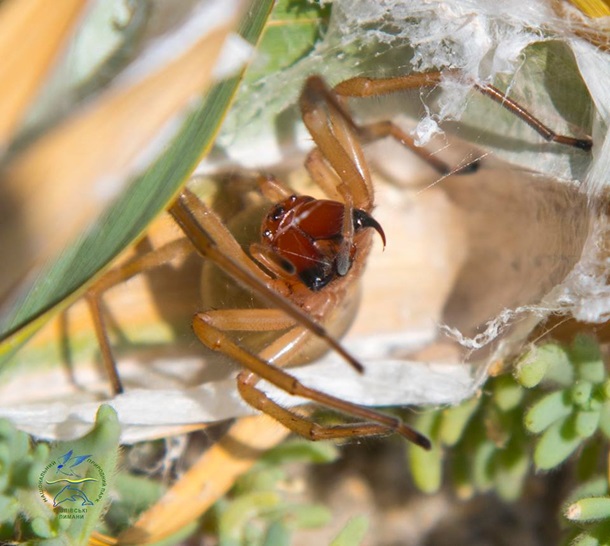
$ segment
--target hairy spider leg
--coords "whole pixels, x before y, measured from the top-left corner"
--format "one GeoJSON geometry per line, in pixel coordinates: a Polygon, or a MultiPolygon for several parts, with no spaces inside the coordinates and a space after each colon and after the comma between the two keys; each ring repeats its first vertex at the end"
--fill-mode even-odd
{"type": "Polygon", "coordinates": [[[114,286],[126,281],[136,275],[167,263],[176,258],[188,256],[192,251],[192,246],[186,237],[170,242],[156,249],[149,251],[145,254],[137,256],[109,271],[90,287],[85,297],[94,325],[94,329],[100,349],[103,365],[109,378],[114,395],[125,392],[118,372],[108,336],[108,331],[102,308],[103,293],[114,286]]]}
{"type": "MultiPolygon", "coordinates": [[[[249,371],[238,374],[238,387],[243,399],[255,408],[268,414],[294,432],[311,440],[346,438],[357,436],[375,436],[395,432],[425,449],[430,449],[431,445],[429,440],[397,418],[376,411],[326,394],[314,389],[307,387],[281,368],[237,345],[223,332],[204,319],[204,315],[199,315],[193,324],[196,335],[207,347],[221,352],[237,361],[249,371]],[[289,394],[302,397],[325,406],[350,415],[365,419],[369,422],[328,426],[320,425],[304,417],[277,404],[255,386],[261,377],[289,394]]],[[[304,339],[303,327],[296,327],[277,340],[273,347],[268,347],[268,354],[277,347],[281,352],[284,347],[293,345],[298,338],[304,339]]]]}
{"type": "MultiPolygon", "coordinates": [[[[302,385],[282,369],[235,344],[222,330],[243,329],[257,331],[277,330],[292,327],[280,340],[282,346],[279,354],[292,355],[298,339],[302,340],[313,335],[322,339],[358,370],[362,370],[362,365],[343,348],[324,328],[297,305],[287,298],[296,287],[280,277],[276,279],[270,277],[248,257],[216,215],[204,205],[190,191],[186,190],[168,210],[200,255],[209,259],[239,282],[262,296],[278,309],[252,310],[249,316],[241,310],[221,310],[198,314],[193,321],[193,328],[203,343],[212,349],[219,350],[241,362],[249,371],[239,375],[238,386],[245,398],[255,406],[267,411],[296,432],[311,437],[340,437],[397,432],[426,449],[430,447],[429,441],[397,419],[325,394],[302,385]],[[261,377],[290,393],[373,422],[341,426],[329,431],[282,407],[267,398],[255,385],[261,377]]],[[[343,233],[351,246],[354,228],[351,211],[355,205],[370,211],[373,203],[373,188],[360,144],[350,118],[323,84],[321,94],[315,78],[304,87],[302,102],[303,115],[316,143],[324,152],[324,157],[340,177],[329,179],[337,184],[336,188],[346,206],[343,233]],[[308,94],[313,96],[314,101],[309,101],[308,94]]],[[[267,184],[268,192],[280,197],[286,196],[286,188],[277,183],[267,184]]],[[[319,297],[313,309],[308,303],[305,307],[316,316],[325,316],[319,297]]],[[[338,296],[329,291],[327,304],[338,296]]],[[[369,249],[363,239],[362,258],[369,249]]],[[[344,267],[346,274],[351,264],[344,267]]]]}
{"type": "MultiPolygon", "coordinates": [[[[323,100],[334,113],[335,119],[339,116],[351,135],[357,135],[359,144],[367,144],[388,137],[392,138],[427,163],[441,175],[458,174],[466,174],[474,171],[477,167],[476,162],[457,168],[452,168],[434,154],[422,147],[416,145],[414,139],[393,122],[388,120],[361,125],[355,122],[349,112],[344,97],[337,94],[336,88],[329,90],[319,76],[311,76],[306,83],[316,91],[304,96],[301,101],[301,108],[305,111],[312,110],[315,105],[323,100]]],[[[306,160],[306,167],[314,179],[334,176],[319,148],[313,148],[306,160]]],[[[363,175],[368,175],[368,170],[363,170],[363,175]]],[[[312,131],[316,127],[307,127],[312,131]]],[[[307,121],[304,113],[303,119],[307,121]]]]}
{"type": "Polygon", "coordinates": [[[317,322],[287,298],[288,294],[281,291],[281,286],[274,282],[274,289],[269,286],[273,279],[263,272],[243,250],[213,212],[206,207],[190,190],[185,189],[183,193],[171,207],[169,211],[200,255],[211,260],[242,285],[254,290],[271,304],[282,310],[296,321],[306,327],[316,336],[320,338],[347,361],[355,370],[362,372],[365,367],[352,355],[317,322]],[[221,239],[214,239],[207,227],[222,235],[221,239]],[[219,244],[223,244],[223,249],[219,248],[219,244]]]}
{"type": "MultiPolygon", "coordinates": [[[[460,73],[456,70],[445,70],[411,74],[404,76],[377,79],[365,77],[357,77],[346,80],[337,85],[334,90],[339,96],[360,98],[378,96],[407,90],[437,86],[445,77],[458,77],[460,73]]],[[[475,83],[474,88],[479,92],[495,101],[527,124],[545,140],[587,151],[592,148],[593,143],[591,137],[578,138],[566,135],[561,135],[552,130],[531,113],[493,85],[475,83]]]]}
{"type": "MultiPolygon", "coordinates": [[[[238,387],[245,400],[254,407],[267,413],[295,432],[311,439],[351,437],[355,435],[377,435],[395,432],[428,450],[431,445],[428,440],[398,419],[320,392],[304,386],[288,373],[266,359],[252,353],[233,342],[224,332],[230,330],[253,331],[274,331],[290,328],[288,332],[266,348],[262,354],[272,360],[286,361],[313,335],[318,335],[310,326],[311,321],[318,328],[317,323],[308,316],[306,321],[286,314],[286,304],[291,304],[280,296],[279,309],[220,310],[198,313],[193,320],[193,330],[202,343],[212,350],[219,351],[235,360],[248,370],[238,375],[238,387]],[[328,427],[324,427],[280,406],[254,387],[261,377],[290,394],[303,397],[341,412],[366,419],[371,422],[328,427]]],[[[233,240],[228,230],[223,240],[212,240],[206,230],[210,222],[219,222],[218,228],[225,229],[217,218],[188,189],[169,210],[201,255],[210,259],[232,275],[238,258],[232,258],[225,244],[233,245],[233,240]],[[198,224],[198,219],[204,220],[205,227],[198,224]]],[[[259,286],[242,275],[241,281],[258,292],[259,286]]],[[[327,305],[335,305],[331,296],[327,301],[327,305]]],[[[332,339],[325,333],[325,341],[332,339]]],[[[271,289],[268,294],[277,294],[271,289]]]]}
{"type": "MultiPolygon", "coordinates": [[[[124,390],[112,351],[102,310],[101,301],[104,292],[136,275],[169,262],[174,259],[187,256],[193,251],[194,242],[190,241],[187,233],[187,237],[170,242],[141,256],[137,256],[106,273],[103,277],[90,288],[86,296],[86,300],[93,320],[95,333],[100,347],[103,365],[110,379],[112,391],[115,395],[124,392],[124,390]]],[[[267,284],[271,279],[244,252],[215,214],[201,203],[189,190],[185,190],[185,200],[189,200],[189,205],[197,210],[198,217],[205,225],[209,237],[223,240],[224,251],[235,257],[240,265],[229,262],[228,269],[247,286],[256,285],[271,302],[284,310],[288,315],[305,324],[317,336],[323,339],[340,354],[359,372],[363,372],[364,367],[318,324],[299,308],[288,301],[281,295],[267,288],[267,284]]],[[[217,256],[216,263],[227,261],[217,249],[212,248],[207,257],[217,256]]],[[[178,210],[174,205],[169,212],[178,210]]]]}

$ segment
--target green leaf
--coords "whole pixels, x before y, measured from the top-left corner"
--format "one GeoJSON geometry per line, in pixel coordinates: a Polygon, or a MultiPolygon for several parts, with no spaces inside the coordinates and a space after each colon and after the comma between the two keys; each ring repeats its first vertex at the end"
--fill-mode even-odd
{"type": "Polygon", "coordinates": [[[219,537],[222,544],[241,544],[240,539],[245,526],[252,519],[278,506],[281,500],[278,494],[270,491],[264,492],[252,492],[241,496],[230,503],[221,515],[219,519],[219,537]]]}
{"type": "Polygon", "coordinates": [[[495,456],[494,477],[495,488],[501,498],[508,502],[515,501],[521,494],[524,482],[530,466],[528,450],[523,442],[513,441],[504,449],[495,456]]]}
{"type": "MultiPolygon", "coordinates": [[[[427,451],[414,444],[409,444],[408,449],[408,457],[409,465],[415,485],[422,491],[426,493],[433,493],[439,490],[442,483],[442,473],[443,451],[439,441],[433,441],[431,450],[427,451]]],[[[425,435],[434,439],[438,437],[438,431],[442,417],[439,412],[429,412],[420,415],[415,424],[416,429],[425,435]]]]}
{"type": "Polygon", "coordinates": [[[581,380],[588,381],[595,384],[601,383],[607,378],[599,344],[594,338],[584,335],[577,335],[570,347],[570,353],[572,360],[576,366],[577,374],[581,380]]]}
{"type": "Polygon", "coordinates": [[[534,461],[538,469],[543,470],[548,470],[557,466],[566,460],[581,444],[582,440],[575,431],[574,421],[570,416],[554,423],[546,430],[537,443],[534,452],[534,461]]]}
{"type": "Polygon", "coordinates": [[[571,542],[571,546],[599,546],[600,544],[599,540],[587,533],[583,533],[578,535],[575,540],[571,542]]]}
{"type": "MultiPolygon", "coordinates": [[[[177,134],[159,157],[140,176],[136,177],[112,207],[99,219],[94,227],[64,251],[60,257],[39,274],[37,282],[3,319],[0,325],[0,365],[14,354],[21,345],[42,323],[33,321],[52,311],[57,312],[66,302],[66,298],[82,290],[96,273],[107,265],[142,233],[158,213],[162,211],[183,185],[194,168],[212,144],[221,123],[240,81],[240,77],[234,77],[215,86],[186,118],[177,134]]],[[[263,0],[255,3],[241,23],[239,31],[242,37],[254,44],[261,34],[272,5],[272,0],[263,0]]]]}
{"type": "Polygon", "coordinates": [[[602,432],[607,439],[610,439],[610,401],[606,401],[602,406],[600,416],[600,428],[602,432]]]}
{"type": "Polygon", "coordinates": [[[586,408],[589,404],[591,397],[593,393],[593,383],[585,380],[578,380],[574,385],[571,390],[572,398],[573,403],[581,407],[582,408],[586,408]]]}
{"type": "Polygon", "coordinates": [[[515,367],[515,378],[521,385],[527,388],[532,388],[539,384],[547,372],[552,362],[560,358],[567,358],[563,349],[558,344],[546,344],[539,346],[532,346],[528,351],[524,352],[518,360],[515,367]]]}
{"type": "Polygon", "coordinates": [[[290,66],[310,52],[327,26],[330,15],[331,8],[330,4],[323,5],[305,0],[279,0],[274,8],[259,45],[257,58],[247,72],[245,83],[254,82],[267,75],[275,73],[290,66]]]}
{"type": "Polygon", "coordinates": [[[262,546],[290,546],[292,533],[283,521],[274,521],[269,527],[265,536],[262,546]]]}
{"type": "Polygon", "coordinates": [[[545,375],[545,381],[558,384],[565,387],[571,386],[574,382],[574,366],[571,360],[571,355],[567,349],[557,344],[549,344],[544,346],[548,360],[549,366],[545,375]]]}
{"type": "Polygon", "coordinates": [[[439,430],[439,441],[446,446],[454,446],[461,438],[464,431],[470,420],[480,406],[481,399],[478,397],[474,397],[457,406],[443,410],[439,430]]]}
{"type": "Polygon", "coordinates": [[[586,411],[578,411],[575,416],[575,428],[576,432],[580,438],[585,439],[593,435],[597,430],[600,420],[600,410],[594,410],[586,411]]]}
{"type": "Polygon", "coordinates": [[[451,473],[453,486],[459,499],[470,499],[475,493],[471,472],[472,461],[466,449],[461,449],[459,447],[453,455],[451,463],[451,473]]]}
{"type": "Polygon", "coordinates": [[[518,406],[523,398],[524,392],[520,385],[517,383],[511,375],[504,375],[495,379],[494,384],[493,399],[498,408],[503,412],[507,412],[518,406]]]}
{"type": "Polygon", "coordinates": [[[39,518],[34,518],[31,522],[31,528],[33,532],[37,537],[44,538],[48,538],[53,537],[54,533],[48,520],[43,518],[37,517],[39,518]]]}
{"type": "Polygon", "coordinates": [[[265,453],[261,459],[261,462],[273,465],[283,464],[289,462],[304,462],[320,464],[330,463],[336,461],[340,455],[339,450],[336,445],[331,442],[313,442],[300,439],[295,439],[284,442],[265,453]]]}
{"type": "Polygon", "coordinates": [[[326,506],[319,504],[301,504],[297,505],[287,505],[281,509],[284,513],[281,517],[286,524],[290,529],[301,529],[322,527],[332,521],[332,514],[326,506]]]}
{"type": "Polygon", "coordinates": [[[496,453],[496,447],[494,443],[488,440],[485,440],[477,445],[472,461],[472,480],[478,491],[483,492],[487,491],[492,487],[494,478],[493,464],[494,456],[496,453]]]}
{"type": "Polygon", "coordinates": [[[580,499],[566,508],[565,516],[568,520],[583,522],[610,518],[610,497],[592,497],[580,499]]]}
{"type": "Polygon", "coordinates": [[[601,497],[608,494],[608,482],[606,476],[599,476],[589,480],[577,486],[570,494],[566,500],[567,503],[571,504],[581,499],[588,497],[601,497]]]}
{"type": "Polygon", "coordinates": [[[74,441],[60,442],[54,446],[49,455],[49,461],[39,478],[56,507],[59,519],[68,519],[70,523],[62,533],[71,540],[73,544],[86,544],[89,537],[104,512],[109,501],[109,491],[114,480],[120,433],[121,429],[115,412],[110,406],[102,405],[98,410],[94,427],[87,435],[74,441]]]}
{"type": "Polygon", "coordinates": [[[137,515],[154,504],[160,498],[163,493],[165,488],[159,481],[147,477],[130,474],[125,472],[120,472],[117,476],[114,489],[118,496],[111,504],[105,517],[105,521],[114,529],[123,529],[128,527],[135,519],[137,515]]]}
{"type": "Polygon", "coordinates": [[[354,546],[360,543],[365,537],[368,526],[368,520],[363,516],[358,516],[350,519],[346,525],[328,546],[354,546]]]}
{"type": "Polygon", "coordinates": [[[528,431],[536,434],[540,433],[557,421],[565,417],[571,413],[573,409],[570,394],[567,390],[561,390],[547,394],[538,400],[527,412],[524,418],[524,424],[528,431]]]}

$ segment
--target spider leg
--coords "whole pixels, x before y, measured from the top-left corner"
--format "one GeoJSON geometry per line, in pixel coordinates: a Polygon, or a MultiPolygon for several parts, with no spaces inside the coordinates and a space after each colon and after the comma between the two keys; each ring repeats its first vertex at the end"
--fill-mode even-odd
{"type": "Polygon", "coordinates": [[[216,223],[224,228],[217,217],[210,211],[187,189],[170,208],[170,212],[200,255],[211,260],[218,266],[244,286],[251,289],[308,329],[316,336],[322,339],[360,373],[364,370],[363,365],[353,356],[316,321],[300,308],[278,291],[280,286],[277,282],[274,286],[277,290],[270,286],[270,279],[256,264],[252,259],[247,256],[228,232],[228,238],[216,240],[207,230],[211,225],[216,223]],[[235,246],[234,252],[226,252],[222,245],[230,243],[231,247],[235,246]]]}
{"type": "Polygon", "coordinates": [[[193,328],[197,336],[204,345],[213,350],[221,352],[240,363],[249,371],[240,377],[238,384],[241,393],[247,401],[279,421],[290,429],[309,438],[314,439],[336,437],[344,437],[355,434],[383,434],[389,432],[399,433],[408,440],[426,449],[430,448],[429,440],[405,424],[399,419],[346,401],[305,386],[288,373],[270,362],[250,352],[233,342],[226,334],[198,315],[193,322],[193,328]],[[304,418],[279,406],[254,387],[260,377],[291,395],[302,397],[330,408],[369,421],[360,425],[340,427],[334,432],[309,422],[304,418]]]}
{"type": "Polygon", "coordinates": [[[102,297],[104,292],[138,274],[167,263],[176,258],[181,258],[192,253],[192,247],[187,239],[182,238],[170,242],[146,253],[135,257],[109,271],[90,288],[85,297],[93,322],[95,334],[99,345],[103,364],[109,378],[113,394],[117,395],[125,391],[119,376],[109,339],[102,306],[102,297]]]}
{"type": "MultiPolygon", "coordinates": [[[[357,77],[346,80],[337,85],[333,90],[340,96],[361,98],[381,95],[413,89],[437,86],[447,76],[456,76],[460,73],[454,69],[441,72],[440,71],[377,79],[362,77],[357,77]]],[[[474,88],[480,93],[492,99],[527,124],[547,141],[569,146],[588,151],[592,146],[592,141],[590,137],[580,138],[558,134],[543,123],[531,113],[494,86],[487,84],[481,84],[475,83],[474,88]]]]}
{"type": "MultiPolygon", "coordinates": [[[[468,169],[459,170],[453,169],[446,163],[424,148],[416,145],[413,139],[398,126],[390,121],[382,121],[364,125],[360,125],[355,122],[345,107],[332,94],[333,92],[315,81],[318,77],[313,77],[308,80],[308,84],[319,87],[318,92],[323,98],[315,98],[319,101],[326,100],[336,111],[336,115],[342,117],[345,124],[358,138],[363,145],[386,137],[390,137],[419,157],[442,175],[453,173],[468,172],[468,169]]],[[[320,148],[315,148],[308,156],[305,164],[312,177],[329,195],[333,195],[337,190],[331,189],[329,179],[335,179],[335,186],[339,185],[340,179],[329,167],[327,163],[335,152],[333,147],[327,154],[320,148]]],[[[355,148],[350,142],[351,148],[345,152],[353,151],[352,160],[357,167],[361,155],[354,152],[355,148]]],[[[311,98],[310,103],[306,103],[304,107],[312,110],[317,107],[311,98]]],[[[336,162],[332,164],[336,172],[342,172],[340,164],[336,162]]],[[[368,171],[362,171],[363,179],[368,179],[368,171]]],[[[325,141],[321,141],[320,147],[329,144],[325,141]]],[[[314,130],[308,126],[309,130],[314,130]]]]}
{"type": "Polygon", "coordinates": [[[272,400],[263,392],[255,387],[258,377],[251,372],[240,372],[237,377],[238,389],[242,398],[254,408],[272,417],[293,432],[313,441],[346,438],[387,435],[393,431],[387,427],[374,423],[365,422],[361,423],[335,425],[329,426],[321,425],[293,411],[287,409],[272,400]]]}
{"type": "MultiPolygon", "coordinates": [[[[359,139],[355,125],[349,114],[334,94],[319,76],[311,76],[306,82],[300,98],[300,104],[303,120],[319,150],[323,159],[331,166],[337,176],[332,178],[338,182],[337,191],[343,196],[350,194],[354,206],[366,210],[371,210],[373,201],[373,188],[370,174],[359,139]]],[[[323,189],[329,185],[330,181],[322,185],[323,189]]],[[[324,177],[324,167],[319,171],[324,177]]],[[[314,175],[314,180],[319,180],[319,176],[314,175]]],[[[309,159],[310,163],[316,159],[309,159]]]]}
{"type": "MultiPolygon", "coordinates": [[[[262,350],[258,357],[272,363],[282,365],[293,359],[293,355],[298,352],[311,337],[311,333],[299,325],[294,328],[294,321],[277,309],[231,309],[229,310],[213,310],[198,314],[194,319],[219,330],[258,331],[256,332],[291,329],[262,350]]],[[[368,436],[377,436],[391,432],[387,427],[374,423],[362,423],[327,426],[322,426],[276,403],[256,386],[260,378],[252,372],[244,371],[237,374],[237,384],[240,395],[252,407],[271,416],[290,430],[304,437],[314,440],[333,439],[368,436]]],[[[206,328],[202,323],[197,328],[206,328]]]]}
{"type": "Polygon", "coordinates": [[[487,84],[481,85],[476,83],[475,87],[480,93],[490,98],[511,112],[530,126],[535,131],[543,137],[546,141],[574,147],[586,151],[591,150],[593,143],[591,137],[579,138],[558,134],[543,123],[531,113],[494,86],[487,84]]]}
{"type": "Polygon", "coordinates": [[[294,319],[288,316],[283,312],[278,309],[260,308],[255,309],[229,309],[211,310],[196,314],[195,320],[200,320],[211,325],[220,330],[247,331],[257,332],[283,330],[291,327],[295,325],[294,319]]]}
{"type": "Polygon", "coordinates": [[[263,175],[260,175],[257,179],[260,191],[269,201],[276,203],[280,202],[288,198],[294,194],[294,191],[274,176],[270,174],[263,175]]]}
{"type": "Polygon", "coordinates": [[[85,297],[93,321],[95,334],[100,348],[103,364],[110,381],[111,388],[114,395],[122,394],[124,390],[116,365],[113,355],[100,303],[100,296],[89,292],[85,297]]]}
{"type": "Polygon", "coordinates": [[[114,268],[105,273],[104,276],[94,283],[89,290],[90,294],[98,295],[121,283],[126,281],[138,274],[165,264],[175,259],[187,257],[193,250],[189,240],[183,237],[169,242],[155,249],[148,251],[144,254],[137,256],[114,268]]]}
{"type": "Polygon", "coordinates": [[[361,139],[365,143],[372,142],[389,136],[427,163],[441,175],[458,174],[466,174],[474,171],[476,163],[472,163],[460,168],[453,168],[430,152],[423,147],[416,145],[414,139],[405,132],[397,125],[390,121],[381,121],[368,124],[355,126],[361,139]]]}
{"type": "Polygon", "coordinates": [[[323,191],[328,198],[340,202],[343,198],[343,194],[337,189],[342,183],[340,178],[334,170],[328,164],[319,148],[316,147],[309,152],[305,161],[305,166],[312,179],[323,191]]]}

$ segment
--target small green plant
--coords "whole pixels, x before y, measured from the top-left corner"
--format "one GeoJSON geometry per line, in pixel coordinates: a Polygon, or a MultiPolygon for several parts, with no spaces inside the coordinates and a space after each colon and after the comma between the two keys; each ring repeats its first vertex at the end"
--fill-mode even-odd
{"type": "Polygon", "coordinates": [[[106,507],[116,461],[120,428],[114,410],[108,406],[102,406],[98,412],[94,428],[85,436],[75,441],[59,442],[51,446],[43,443],[34,444],[26,433],[16,430],[8,420],[0,420],[0,542],[37,544],[47,546],[67,546],[85,544],[106,507]]]}
{"type": "Polygon", "coordinates": [[[483,394],[456,407],[423,414],[417,420],[417,427],[432,438],[435,447],[429,457],[416,446],[409,446],[409,461],[415,483],[424,492],[434,492],[440,488],[444,469],[449,469],[458,494],[465,497],[492,490],[507,501],[514,501],[521,495],[525,479],[531,471],[549,471],[564,463],[577,451],[581,454],[575,464],[577,478],[582,484],[569,499],[565,513],[568,542],[582,546],[610,544],[610,498],[608,494],[608,477],[603,475],[602,451],[607,450],[610,437],[610,383],[599,346],[595,340],[587,336],[577,336],[568,348],[552,342],[533,347],[519,358],[514,367],[514,373],[493,378],[487,383],[483,394]]]}
{"type": "MultiPolygon", "coordinates": [[[[295,530],[321,527],[331,522],[332,514],[328,508],[322,505],[290,501],[290,489],[299,485],[291,482],[285,466],[291,463],[328,463],[338,459],[339,452],[332,443],[314,443],[298,439],[289,441],[269,451],[257,463],[254,468],[238,479],[230,494],[217,503],[208,515],[206,524],[218,537],[221,546],[289,546],[295,530]]],[[[332,546],[355,545],[359,544],[365,534],[367,525],[364,518],[351,519],[331,544],[332,546]]]]}
{"type": "Polygon", "coordinates": [[[16,534],[26,538],[49,538],[58,535],[62,524],[39,496],[37,491],[38,477],[42,472],[49,455],[49,448],[46,444],[33,445],[27,434],[16,430],[7,420],[3,419],[0,422],[0,540],[12,540],[16,534]]]}

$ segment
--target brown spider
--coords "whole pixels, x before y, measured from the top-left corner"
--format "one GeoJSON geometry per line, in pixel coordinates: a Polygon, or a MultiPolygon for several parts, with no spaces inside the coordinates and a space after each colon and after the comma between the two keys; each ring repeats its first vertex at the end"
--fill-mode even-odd
{"type": "MultiPolygon", "coordinates": [[[[122,392],[122,387],[114,365],[99,305],[99,296],[112,285],[176,256],[192,252],[192,248],[263,299],[271,307],[248,309],[220,309],[196,313],[192,323],[194,332],[203,344],[232,358],[245,369],[236,376],[239,393],[251,406],[270,415],[294,432],[313,440],[333,438],[358,437],[396,432],[425,449],[430,449],[430,441],[397,418],[343,400],[304,386],[281,367],[301,358],[316,337],[343,356],[356,370],[362,372],[364,367],[335,340],[346,330],[355,311],[359,283],[372,242],[373,230],[386,242],[382,228],[371,216],[374,205],[374,190],[360,143],[390,136],[412,150],[443,174],[453,172],[446,164],[414,144],[411,138],[390,121],[360,126],[354,122],[345,107],[341,96],[370,96],[412,88],[435,86],[440,82],[441,72],[435,72],[381,80],[355,78],[341,83],[332,92],[317,75],[307,79],[300,98],[303,119],[316,145],[305,162],[312,178],[329,198],[323,200],[297,195],[272,176],[259,177],[260,192],[273,203],[263,219],[259,242],[252,243],[247,254],[217,215],[187,189],[168,210],[186,235],[186,239],[173,242],[110,272],[91,289],[87,297],[92,311],[104,361],[110,370],[115,393],[122,392]],[[283,390],[365,421],[331,426],[322,426],[270,399],[256,385],[261,378],[283,390]],[[278,335],[258,353],[235,342],[227,332],[274,332],[278,335]]],[[[517,115],[548,140],[586,150],[591,149],[591,140],[557,135],[521,107],[491,86],[475,85],[476,89],[495,100],[517,115]]],[[[477,167],[474,163],[453,173],[469,172],[477,167]]]]}

